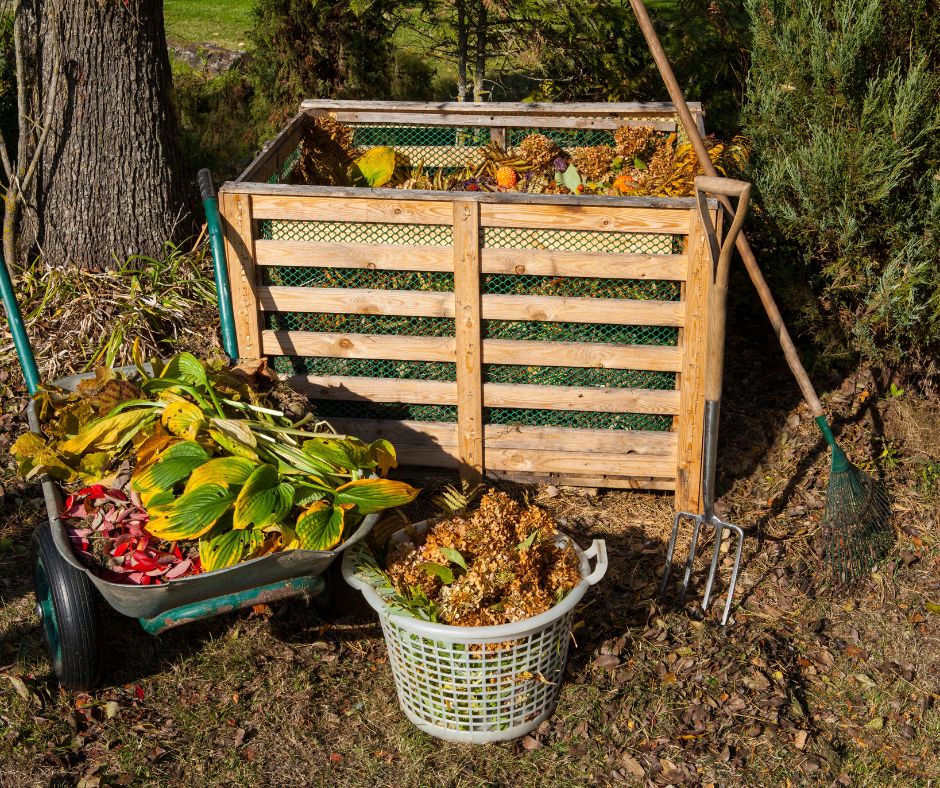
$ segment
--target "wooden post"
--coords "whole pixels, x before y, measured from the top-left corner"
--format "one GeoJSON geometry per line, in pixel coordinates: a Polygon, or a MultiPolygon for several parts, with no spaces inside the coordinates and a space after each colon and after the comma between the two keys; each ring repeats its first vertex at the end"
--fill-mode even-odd
{"type": "Polygon", "coordinates": [[[455,308],[458,452],[460,475],[462,480],[472,484],[481,481],[484,467],[484,443],[482,378],[480,247],[480,203],[455,200],[453,206],[454,290],[455,308]]]}
{"type": "Polygon", "coordinates": [[[224,191],[219,194],[227,263],[239,357],[244,358],[261,358],[261,347],[254,242],[251,194],[229,193],[224,191]]]}
{"type": "Polygon", "coordinates": [[[697,213],[694,209],[690,214],[690,226],[687,251],[689,263],[688,276],[684,289],[686,308],[685,327],[679,331],[683,355],[683,364],[678,383],[680,394],[677,476],[676,481],[676,511],[700,512],[702,505],[701,477],[703,449],[705,372],[708,361],[706,351],[708,293],[711,280],[711,266],[706,246],[706,237],[697,213]]]}

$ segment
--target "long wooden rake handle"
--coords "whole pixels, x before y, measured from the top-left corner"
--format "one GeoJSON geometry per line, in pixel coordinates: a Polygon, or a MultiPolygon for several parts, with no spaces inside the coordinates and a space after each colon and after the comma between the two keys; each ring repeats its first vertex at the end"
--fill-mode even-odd
{"type": "MultiPolygon", "coordinates": [[[[804,398],[809,405],[815,417],[823,416],[824,412],[818,396],[802,363],[775,301],[744,232],[737,236],[736,246],[781,346],[788,365],[797,381],[804,398]]],[[[707,176],[717,177],[718,173],[712,162],[671,67],[645,6],[641,0],[630,0],[640,28],[643,33],[671,99],[675,105],[686,133],[694,149],[700,164],[707,176]]],[[[727,211],[732,212],[730,201],[725,196],[718,196],[727,211]]]]}

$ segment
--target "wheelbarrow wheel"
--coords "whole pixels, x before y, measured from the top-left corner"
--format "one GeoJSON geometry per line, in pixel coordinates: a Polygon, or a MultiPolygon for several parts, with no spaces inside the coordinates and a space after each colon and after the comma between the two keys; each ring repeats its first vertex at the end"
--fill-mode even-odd
{"type": "Polygon", "coordinates": [[[53,671],[61,685],[67,688],[82,690],[91,688],[97,681],[101,666],[100,652],[99,619],[95,589],[85,574],[68,563],[59,552],[54,541],[50,523],[46,521],[35,529],[31,545],[34,586],[37,600],[36,611],[41,620],[42,638],[48,652],[53,671]]]}

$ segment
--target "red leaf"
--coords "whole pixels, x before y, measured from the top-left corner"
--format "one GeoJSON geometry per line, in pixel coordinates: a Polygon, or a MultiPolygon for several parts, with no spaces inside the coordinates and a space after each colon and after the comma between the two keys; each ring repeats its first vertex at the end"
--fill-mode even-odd
{"type": "Polygon", "coordinates": [[[145,696],[143,688],[139,685],[135,685],[134,692],[138,700],[143,701],[145,696]]]}

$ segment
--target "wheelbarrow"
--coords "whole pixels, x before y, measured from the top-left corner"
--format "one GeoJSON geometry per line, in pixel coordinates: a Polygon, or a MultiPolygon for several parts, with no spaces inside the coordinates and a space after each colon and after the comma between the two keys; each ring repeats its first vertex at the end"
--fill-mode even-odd
{"type": "MultiPolygon", "coordinates": [[[[349,539],[333,551],[291,550],[254,559],[220,570],[174,579],[158,585],[138,586],[115,583],[98,576],[77,558],[61,519],[64,501],[57,482],[45,475],[40,479],[48,519],[34,530],[31,553],[37,612],[54,674],[64,687],[83,690],[95,685],[101,673],[100,599],[124,616],[138,619],[143,629],[154,636],[170,628],[252,606],[299,595],[316,596],[326,589],[324,574],[341,552],[365,537],[377,521],[379,514],[368,515],[349,539]]],[[[232,360],[238,357],[217,202],[209,172],[203,169],[199,177],[214,265],[224,349],[232,360]]],[[[0,262],[0,290],[21,368],[31,396],[39,388],[40,378],[6,265],[0,262]]],[[[81,379],[94,376],[90,373],[54,381],[52,385],[73,391],[81,379]]],[[[35,400],[28,408],[29,427],[35,432],[41,430],[35,400]]]]}

